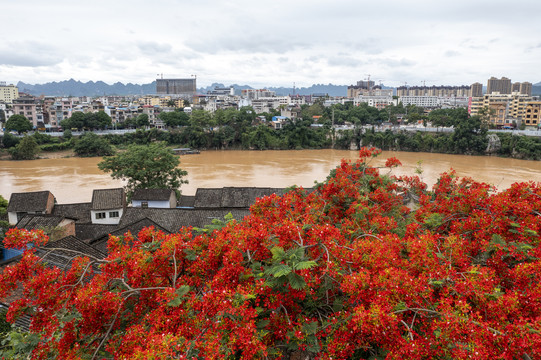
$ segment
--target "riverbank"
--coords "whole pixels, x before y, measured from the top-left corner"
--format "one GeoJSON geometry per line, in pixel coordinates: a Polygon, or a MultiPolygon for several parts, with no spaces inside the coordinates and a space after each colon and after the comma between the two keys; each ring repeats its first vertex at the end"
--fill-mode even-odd
{"type": "MultiPolygon", "coordinates": [[[[38,156],[38,159],[53,159],[70,158],[76,156],[73,150],[72,149],[68,149],[68,150],[57,151],[51,152],[40,152],[38,156]]],[[[0,153],[0,161],[6,161],[11,160],[11,155],[6,150],[2,150],[0,153]]]]}

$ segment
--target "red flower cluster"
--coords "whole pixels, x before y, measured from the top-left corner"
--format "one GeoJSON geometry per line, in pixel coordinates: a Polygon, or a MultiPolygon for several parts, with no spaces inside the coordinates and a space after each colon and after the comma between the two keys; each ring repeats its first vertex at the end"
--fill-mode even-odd
{"type": "MultiPolygon", "coordinates": [[[[417,177],[383,177],[363,161],[378,152],[363,148],[357,163],[344,162],[311,193],[297,188],[282,196],[273,195],[258,200],[251,208],[251,215],[241,222],[230,222],[220,230],[194,237],[190,228],[169,236],[149,227],[135,237],[129,234],[109,239],[109,254],[90,281],[81,281],[92,270],[90,258],[79,258],[68,272],[43,266],[30,247],[21,261],[0,276],[0,296],[5,296],[22,282],[25,297],[10,307],[9,320],[29,311],[33,314],[31,331],[40,339],[28,346],[34,359],[58,358],[179,359],[280,359],[296,354],[319,359],[494,359],[541,358],[541,185],[523,182],[497,194],[490,186],[444,173],[431,192],[417,177]]],[[[5,243],[21,247],[29,242],[38,244],[45,238],[43,233],[12,231],[5,243]]],[[[386,166],[397,166],[400,162],[392,157],[386,166]]]]}

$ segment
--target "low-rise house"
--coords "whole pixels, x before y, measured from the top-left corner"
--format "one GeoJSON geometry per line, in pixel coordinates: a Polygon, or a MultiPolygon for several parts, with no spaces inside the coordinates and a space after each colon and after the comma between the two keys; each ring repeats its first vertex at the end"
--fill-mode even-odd
{"type": "Polygon", "coordinates": [[[118,225],[123,214],[126,208],[126,196],[123,188],[116,188],[114,189],[101,189],[93,191],[91,210],[91,220],[92,224],[118,225]]]}
{"type": "Polygon", "coordinates": [[[133,194],[131,201],[133,207],[154,208],[175,208],[177,201],[176,195],[174,190],[170,189],[137,189],[133,194]]]}
{"type": "Polygon", "coordinates": [[[42,230],[49,236],[51,241],[55,241],[68,236],[75,236],[75,219],[52,215],[25,215],[16,225],[17,228],[30,230],[37,229],[42,230]]]}
{"type": "Polygon", "coordinates": [[[55,199],[53,195],[50,191],[37,191],[39,192],[15,193],[11,194],[11,195],[7,209],[8,217],[8,221],[10,225],[16,225],[26,214],[34,214],[38,215],[45,214],[51,214],[53,210],[55,202],[55,199]]]}

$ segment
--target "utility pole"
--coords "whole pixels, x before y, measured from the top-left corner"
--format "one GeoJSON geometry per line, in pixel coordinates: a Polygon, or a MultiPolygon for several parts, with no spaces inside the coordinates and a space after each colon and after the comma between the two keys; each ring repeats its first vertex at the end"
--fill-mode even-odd
{"type": "Polygon", "coordinates": [[[332,109],[332,146],[333,150],[335,146],[335,136],[334,119],[334,106],[332,109]]]}

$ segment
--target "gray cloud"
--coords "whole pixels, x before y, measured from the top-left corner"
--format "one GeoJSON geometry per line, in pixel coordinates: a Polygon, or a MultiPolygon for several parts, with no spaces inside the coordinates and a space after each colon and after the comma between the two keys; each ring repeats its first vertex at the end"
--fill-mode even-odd
{"type": "Polygon", "coordinates": [[[278,34],[270,33],[264,34],[240,34],[234,35],[230,34],[220,35],[214,35],[209,38],[202,37],[196,40],[190,40],[186,42],[186,46],[197,52],[203,53],[214,54],[225,52],[254,53],[278,53],[282,54],[290,51],[302,49],[308,49],[312,46],[309,41],[292,37],[282,37],[278,34]]]}
{"type": "Polygon", "coordinates": [[[457,51],[453,50],[449,50],[444,53],[444,55],[447,57],[456,57],[461,55],[461,53],[457,51]]]}
{"type": "Polygon", "coordinates": [[[145,42],[141,42],[137,43],[137,46],[142,53],[148,55],[166,55],[171,52],[172,48],[172,46],[168,44],[155,42],[153,41],[147,41],[145,42]]]}
{"type": "Polygon", "coordinates": [[[357,67],[366,63],[366,62],[358,58],[353,57],[349,56],[334,56],[327,59],[327,61],[328,65],[333,66],[334,66],[357,67]]]}
{"type": "Polygon", "coordinates": [[[0,50],[0,63],[6,65],[28,67],[53,66],[62,62],[65,55],[60,53],[60,50],[34,41],[27,41],[18,43],[8,42],[6,48],[0,50]]]}

